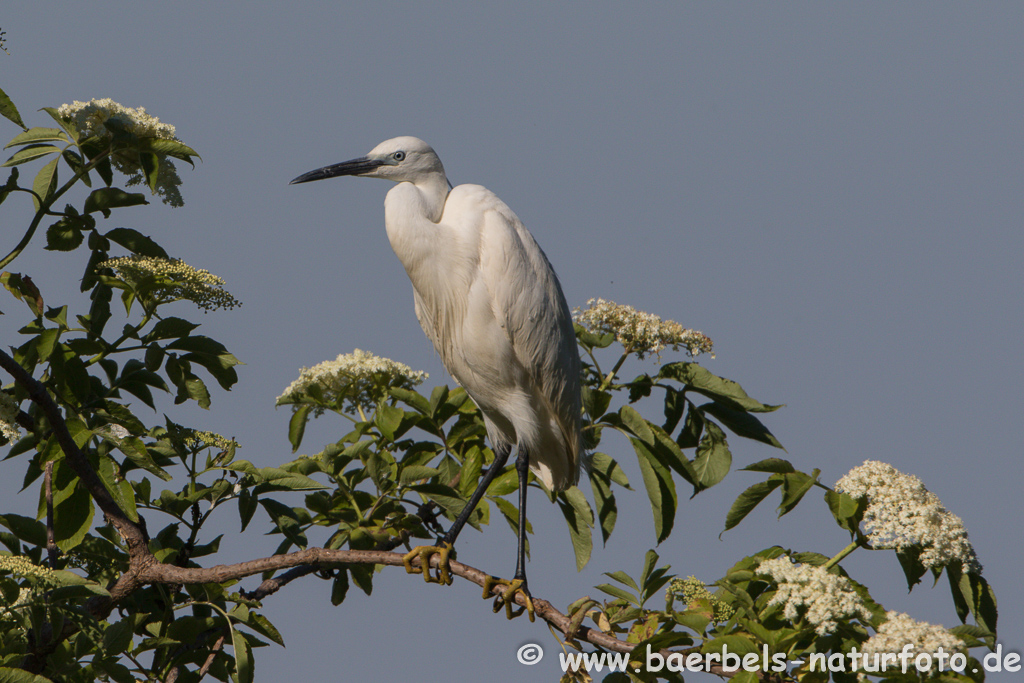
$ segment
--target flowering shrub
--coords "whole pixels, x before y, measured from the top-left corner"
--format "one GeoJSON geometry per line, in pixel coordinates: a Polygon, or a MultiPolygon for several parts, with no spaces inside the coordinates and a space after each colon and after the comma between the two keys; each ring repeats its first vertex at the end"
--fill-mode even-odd
{"type": "MultiPolygon", "coordinates": [[[[263,468],[238,457],[240,441],[167,419],[155,425],[135,412],[140,404],[175,415],[169,401],[211,407],[210,379],[227,391],[236,384],[238,360],[220,343],[198,333],[182,310],[229,311],[239,305],[220,278],[169,256],[152,238],[127,227],[104,228],[102,222],[120,208],[148,203],[145,195],[120,188],[143,184],[171,206],[181,206],[180,178],[172,160],[191,162],[197,153],[178,139],[174,128],[141,110],[100,99],[43,110],[58,127],[26,127],[13,103],[0,90],[0,113],[19,128],[0,202],[23,198],[36,208],[32,222],[0,264],[4,270],[19,257],[46,220],[45,247],[68,261],[81,255],[88,310],[77,311],[43,298],[48,272],[24,274],[3,270],[0,280],[27,321],[0,353],[0,366],[10,381],[0,388],[0,442],[10,466],[23,464],[25,486],[39,486],[39,507],[0,515],[0,680],[33,682],[253,680],[253,648],[284,639],[262,612],[263,602],[292,582],[312,575],[331,582],[331,601],[341,605],[353,585],[370,595],[379,568],[404,564],[399,547],[438,534],[462,511],[486,471],[496,466],[480,412],[464,390],[441,385],[420,393],[426,374],[360,349],[302,370],[276,401],[292,408],[287,432],[294,451],[301,449],[309,419],[341,417],[336,438],[289,462],[263,468]],[[213,514],[236,513],[243,532],[253,524],[281,538],[276,554],[227,565],[218,563],[219,539],[205,526],[213,514]],[[113,294],[119,293],[129,320],[117,333],[108,330],[113,294]],[[26,164],[42,164],[29,184],[19,174],[26,164]]],[[[881,671],[866,665],[830,672],[813,669],[813,657],[859,650],[870,654],[958,652],[995,645],[996,602],[962,524],[918,479],[872,460],[848,473],[832,489],[781,458],[767,458],[742,469],[762,478],[740,494],[724,519],[725,531],[738,525],[778,488],[785,516],[817,488],[841,539],[829,554],[769,545],[738,560],[714,581],[678,578],[649,550],[636,577],[619,570],[597,588],[610,599],[580,598],[564,610],[538,599],[537,615],[551,626],[564,646],[632,653],[631,671],[611,673],[606,681],[681,679],[675,671],[643,671],[643,653],[649,649],[680,656],[731,650],[803,662],[776,673],[709,669],[747,683],[755,679],[853,682],[859,675],[909,681],[938,672],[881,671]],[[886,609],[840,563],[855,551],[895,551],[911,588],[927,573],[946,575],[961,625],[947,630],[886,609]]],[[[782,447],[760,418],[776,410],[694,361],[714,348],[709,337],[653,314],[594,298],[577,314],[590,497],[578,486],[551,496],[565,518],[578,568],[590,561],[595,529],[606,544],[614,535],[620,496],[633,490],[619,461],[635,456],[658,543],[671,537],[681,503],[721,482],[732,471],[731,437],[782,447]],[[627,358],[640,360],[657,354],[658,366],[631,379],[619,375],[627,358]],[[689,360],[662,361],[667,350],[686,352],[689,360]]],[[[480,529],[499,517],[516,527],[517,473],[512,464],[497,474],[468,520],[480,529]]],[[[487,572],[452,560],[451,574],[501,592],[487,572]]],[[[563,680],[590,680],[585,672],[569,671],[563,680]]],[[[943,680],[976,680],[947,669],[943,680]]]]}

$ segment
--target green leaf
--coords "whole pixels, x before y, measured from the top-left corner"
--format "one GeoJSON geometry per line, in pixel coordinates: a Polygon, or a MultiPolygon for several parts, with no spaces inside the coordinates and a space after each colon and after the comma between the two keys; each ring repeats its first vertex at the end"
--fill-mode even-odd
{"type": "MultiPolygon", "coordinates": [[[[518,508],[508,500],[503,498],[493,498],[493,500],[502,514],[509,526],[513,534],[518,537],[518,508]]],[[[526,525],[527,535],[532,534],[533,530],[532,525],[527,518],[526,525]]],[[[530,549],[529,542],[529,538],[525,538],[525,548],[527,557],[529,557],[530,549]]]]}
{"type": "Polygon", "coordinates": [[[43,166],[37,174],[33,182],[33,190],[38,197],[32,197],[37,209],[39,208],[39,198],[46,202],[57,188],[57,163],[60,158],[55,158],[43,166]]]}
{"type": "MultiPolygon", "coordinates": [[[[161,258],[168,258],[167,252],[149,237],[131,228],[119,227],[109,231],[104,236],[114,242],[139,255],[161,258]]],[[[148,203],[143,194],[128,194],[114,188],[104,188],[110,191],[121,193],[119,201],[129,202],[121,204],[109,204],[108,209],[117,206],[130,206],[148,203]]],[[[102,190],[97,190],[94,195],[102,190]]],[[[194,324],[193,328],[199,326],[194,324]]]]}
{"type": "Polygon", "coordinates": [[[0,515],[0,523],[7,528],[18,538],[37,547],[45,547],[47,543],[47,536],[46,527],[43,523],[31,518],[14,514],[7,514],[5,515],[0,515]]]}
{"type": "Polygon", "coordinates": [[[579,342],[585,346],[592,348],[605,348],[611,345],[615,340],[615,333],[606,333],[602,334],[590,332],[585,328],[578,324],[574,324],[574,331],[579,342]]]}
{"type": "Polygon", "coordinates": [[[612,573],[606,572],[603,574],[633,589],[636,593],[640,593],[640,589],[634,580],[626,573],[620,570],[621,571],[610,572],[612,573]]]}
{"type": "Polygon", "coordinates": [[[416,391],[406,389],[399,387],[392,387],[389,391],[390,395],[405,403],[419,412],[425,415],[429,415],[431,411],[430,404],[428,400],[416,391]]]}
{"type": "Polygon", "coordinates": [[[796,472],[783,475],[783,500],[779,507],[779,518],[792,510],[800,501],[803,497],[815,484],[820,470],[815,469],[810,476],[802,472],[796,472]]]}
{"type": "Polygon", "coordinates": [[[390,441],[395,441],[397,429],[398,430],[404,416],[404,411],[396,407],[384,404],[380,405],[375,415],[375,422],[380,430],[382,435],[390,441]]]}
{"type": "MultiPolygon", "coordinates": [[[[22,669],[17,669],[5,667],[0,667],[0,683],[53,683],[51,679],[30,673],[22,669]]],[[[0,112],[7,116],[3,111],[2,106],[2,102],[0,102],[0,112]]]]}
{"type": "Polygon", "coordinates": [[[131,618],[126,618],[106,627],[103,634],[103,649],[105,654],[119,654],[126,651],[131,645],[133,634],[133,623],[131,618]]]}
{"type": "Polygon", "coordinates": [[[47,243],[45,249],[53,251],[71,251],[80,246],[84,239],[81,221],[69,219],[65,217],[54,223],[47,229],[46,236],[47,243]]]}
{"type": "Polygon", "coordinates": [[[697,448],[696,455],[692,465],[698,477],[699,488],[709,488],[722,481],[729,471],[732,461],[732,456],[727,444],[725,434],[714,422],[706,422],[704,434],[697,448]]]}
{"type": "Polygon", "coordinates": [[[282,636],[277,628],[271,623],[267,617],[257,612],[250,612],[248,620],[245,623],[252,629],[268,638],[275,643],[284,647],[285,643],[282,636]]]}
{"type": "Polygon", "coordinates": [[[136,466],[156,475],[165,481],[169,481],[174,477],[156,464],[142,440],[136,437],[129,436],[119,439],[108,439],[112,443],[136,466]]]}
{"type": "Polygon", "coordinates": [[[461,498],[456,490],[442,484],[434,483],[428,483],[411,486],[410,489],[424,495],[426,498],[435,502],[446,510],[456,515],[460,513],[465,506],[467,501],[461,498]]]}
{"type": "Polygon", "coordinates": [[[791,463],[783,459],[775,458],[769,458],[752,464],[740,469],[743,471],[748,471],[784,474],[796,472],[796,470],[791,463]]]}
{"type": "MultiPolygon", "coordinates": [[[[593,468],[589,468],[588,473],[594,497],[596,510],[602,535],[602,541],[605,545],[615,526],[617,519],[617,507],[614,495],[610,487],[610,480],[606,474],[593,468]]],[[[604,456],[609,460],[608,456],[604,456]]]]}
{"type": "Polygon", "coordinates": [[[981,575],[969,572],[964,574],[958,565],[952,564],[946,567],[947,576],[958,615],[961,621],[965,621],[968,614],[972,615],[979,626],[992,633],[996,633],[998,616],[996,598],[989,584],[981,575]]]}
{"type": "Polygon", "coordinates": [[[347,594],[349,587],[348,575],[346,569],[341,569],[336,574],[332,585],[331,600],[332,605],[336,606],[341,604],[344,600],[347,594]]]}
{"type": "Polygon", "coordinates": [[[639,606],[639,600],[635,595],[617,586],[610,584],[601,584],[594,587],[599,590],[613,596],[613,597],[625,600],[631,604],[639,606]]]}
{"type": "Polygon", "coordinates": [[[594,522],[593,513],[582,491],[577,486],[573,486],[558,495],[558,502],[567,523],[575,555],[577,570],[581,571],[589,561],[593,546],[591,529],[594,522]]]}
{"type": "Polygon", "coordinates": [[[301,444],[308,418],[313,406],[308,404],[296,406],[289,423],[288,439],[292,447],[292,453],[297,452],[301,444]]]}
{"type": "Polygon", "coordinates": [[[6,149],[15,146],[45,142],[69,142],[68,138],[64,131],[57,128],[34,127],[26,131],[15,136],[4,148],[6,149]]]}
{"type": "MultiPolygon", "coordinates": [[[[118,188],[110,187],[104,187],[93,191],[85,201],[84,213],[102,212],[105,217],[110,217],[110,210],[116,208],[149,204],[144,195],[140,193],[128,193],[118,188]]],[[[121,230],[130,230],[125,227],[121,230]]]]}
{"type": "Polygon", "coordinates": [[[867,505],[867,498],[855,499],[845,493],[838,493],[834,491],[826,491],[824,498],[837,523],[852,534],[856,533],[867,505]]]}
{"type": "Polygon", "coordinates": [[[599,472],[612,481],[621,486],[627,489],[632,490],[627,477],[617,461],[603,453],[596,452],[591,455],[591,470],[599,472]]]}
{"type": "Polygon", "coordinates": [[[744,411],[735,410],[723,404],[712,402],[701,405],[698,409],[717,418],[724,426],[739,436],[757,441],[785,450],[781,444],[771,432],[753,415],[744,411]]]}
{"type": "Polygon", "coordinates": [[[488,495],[493,496],[502,496],[507,495],[518,489],[518,474],[514,468],[508,469],[493,480],[487,490],[488,495]]]}
{"type": "Polygon", "coordinates": [[[251,647],[240,631],[231,624],[230,629],[235,662],[235,671],[232,675],[233,680],[237,683],[253,683],[254,677],[254,672],[251,647]]]}
{"type": "Polygon", "coordinates": [[[611,394],[606,391],[600,391],[584,385],[582,388],[582,394],[583,406],[592,421],[596,421],[606,413],[611,401],[611,394]]]}
{"type": "Polygon", "coordinates": [[[623,425],[627,428],[629,432],[641,439],[644,443],[654,445],[654,435],[646,420],[630,405],[623,405],[619,412],[623,425]]]}
{"type": "Polygon", "coordinates": [[[241,526],[240,532],[244,532],[252,518],[258,505],[258,497],[252,494],[247,490],[243,489],[239,494],[238,503],[241,526]]]}
{"type": "Polygon", "coordinates": [[[771,478],[766,481],[755,484],[749,487],[737,497],[727,514],[724,531],[734,528],[768,495],[782,484],[781,479],[771,478]]]}
{"type": "Polygon", "coordinates": [[[145,344],[157,340],[185,337],[191,333],[199,325],[177,317],[166,317],[156,323],[152,329],[142,339],[145,344]]]}
{"type": "Polygon", "coordinates": [[[4,91],[0,89],[0,115],[2,115],[23,129],[27,129],[14,103],[4,91]]]}
{"type": "Polygon", "coordinates": [[[629,438],[637,454],[643,480],[646,488],[653,513],[656,537],[659,544],[669,536],[673,526],[677,502],[677,495],[673,479],[670,470],[659,460],[651,449],[639,439],[629,438]]]}
{"type": "Polygon", "coordinates": [[[769,412],[779,409],[782,405],[770,405],[764,404],[748,396],[738,383],[715,375],[696,363],[680,362],[668,364],[662,367],[658,375],[659,379],[666,378],[682,382],[701,394],[741,410],[751,412],[769,412]]]}
{"type": "Polygon", "coordinates": [[[51,154],[60,153],[61,149],[52,145],[44,144],[34,144],[24,147],[16,152],[5,162],[1,166],[8,167],[26,163],[51,154]]]}
{"type": "Polygon", "coordinates": [[[183,360],[190,361],[202,366],[218,381],[222,388],[229,390],[237,381],[237,374],[233,367],[241,363],[219,342],[203,335],[197,335],[181,338],[167,345],[165,350],[179,350],[189,352],[183,356],[183,360]]]}
{"type": "Polygon", "coordinates": [[[294,509],[273,499],[261,498],[259,502],[270,516],[279,530],[296,546],[303,549],[307,547],[308,541],[300,525],[299,517],[294,509]]]}
{"type": "Polygon", "coordinates": [[[145,148],[152,152],[180,159],[191,163],[191,157],[201,158],[195,150],[180,141],[160,138],[150,138],[140,141],[140,148],[145,148]]]}
{"type": "Polygon", "coordinates": [[[439,470],[426,466],[415,465],[403,467],[400,474],[399,483],[404,486],[413,484],[421,480],[433,478],[439,474],[439,470]]]}
{"type": "Polygon", "coordinates": [[[66,553],[80,544],[91,527],[94,511],[93,499],[83,487],[76,487],[72,494],[58,505],[54,505],[54,534],[56,542],[61,551],[66,553]]]}
{"type": "Polygon", "coordinates": [[[157,190],[157,184],[159,177],[159,171],[160,161],[159,157],[156,153],[143,151],[138,152],[139,161],[143,174],[146,178],[148,186],[154,194],[157,190]]]}

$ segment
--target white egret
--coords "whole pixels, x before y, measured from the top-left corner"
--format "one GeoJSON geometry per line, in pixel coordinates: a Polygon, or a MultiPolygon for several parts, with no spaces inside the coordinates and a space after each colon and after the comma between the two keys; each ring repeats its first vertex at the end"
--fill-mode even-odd
{"type": "Polygon", "coordinates": [[[465,184],[451,189],[440,160],[432,148],[416,137],[399,137],[381,143],[365,156],[312,171],[293,179],[292,184],[346,175],[381,178],[397,182],[385,199],[385,224],[389,241],[412,282],[416,316],[450,373],[480,407],[495,458],[467,505],[437,546],[416,547],[405,559],[409,572],[413,557],[420,555],[423,575],[428,581],[451,583],[447,558],[461,529],[495,477],[503,470],[513,444],[517,449],[516,467],[519,477],[518,564],[512,581],[495,580],[509,587],[502,598],[510,615],[515,592],[522,591],[532,620],[533,612],[525,576],[526,493],[528,468],[552,491],[563,490],[577,483],[582,453],[580,367],[571,315],[555,273],[540,247],[511,209],[492,192],[478,185],[465,184]],[[438,578],[430,575],[428,560],[433,553],[440,554],[438,578]]]}

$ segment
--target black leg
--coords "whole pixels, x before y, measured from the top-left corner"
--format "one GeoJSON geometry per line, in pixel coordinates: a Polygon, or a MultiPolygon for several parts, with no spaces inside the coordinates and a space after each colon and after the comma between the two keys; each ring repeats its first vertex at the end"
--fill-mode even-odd
{"type": "MultiPolygon", "coordinates": [[[[504,446],[495,450],[495,459],[475,490],[466,506],[440,542],[450,544],[454,543],[468,519],[479,503],[491,483],[504,468],[510,453],[510,446],[504,446]]],[[[521,520],[520,527],[525,523],[521,520]]]]}
{"type": "Polygon", "coordinates": [[[529,471],[529,452],[520,446],[517,455],[516,468],[518,473],[519,485],[519,508],[518,533],[517,564],[514,579],[521,579],[523,583],[523,590],[526,590],[525,560],[526,550],[526,516],[527,486],[529,471]]]}

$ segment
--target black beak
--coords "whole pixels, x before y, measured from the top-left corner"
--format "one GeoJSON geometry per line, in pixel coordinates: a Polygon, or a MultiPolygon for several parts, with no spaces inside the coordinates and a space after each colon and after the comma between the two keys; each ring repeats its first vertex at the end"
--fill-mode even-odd
{"type": "Polygon", "coordinates": [[[292,180],[289,184],[297,184],[339,176],[350,175],[361,175],[372,171],[386,162],[381,160],[363,157],[335,164],[311,171],[301,175],[292,180]]]}

